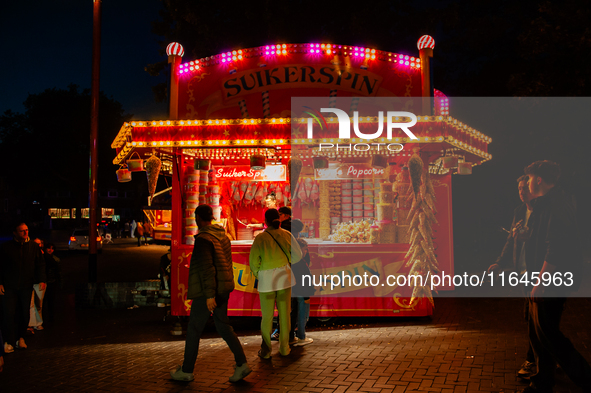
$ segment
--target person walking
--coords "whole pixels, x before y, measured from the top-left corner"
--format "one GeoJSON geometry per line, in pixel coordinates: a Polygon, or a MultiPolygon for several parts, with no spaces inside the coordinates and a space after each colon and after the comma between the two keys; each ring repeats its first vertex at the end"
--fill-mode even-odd
{"type": "Polygon", "coordinates": [[[47,243],[44,256],[46,270],[46,287],[44,299],[44,320],[51,322],[55,320],[55,304],[57,291],[61,285],[61,272],[60,259],[54,254],[55,246],[53,243],[47,243]]]}
{"type": "Polygon", "coordinates": [[[292,298],[296,300],[296,309],[291,312],[296,315],[297,330],[295,330],[296,326],[293,326],[293,317],[292,320],[292,332],[290,336],[294,333],[297,339],[293,346],[303,346],[313,343],[312,337],[307,337],[305,328],[309,318],[310,304],[310,297],[314,295],[315,291],[315,287],[304,285],[303,276],[311,277],[310,264],[310,256],[307,243],[304,239],[296,238],[297,242],[302,252],[302,258],[301,262],[294,265],[293,270],[296,280],[296,284],[292,289],[292,298]]]}
{"type": "MultiPolygon", "coordinates": [[[[280,228],[290,232],[296,239],[303,226],[295,232],[292,231],[292,221],[291,217],[292,213],[291,208],[286,206],[282,206],[278,210],[280,224],[280,228]]],[[[290,314],[292,330],[289,337],[289,343],[290,345],[294,344],[297,340],[296,336],[293,330],[297,323],[298,305],[297,300],[292,296],[291,303],[291,314],[290,314]]],[[[271,341],[279,341],[280,331],[280,323],[278,319],[277,322],[276,327],[271,336],[271,341]]],[[[301,224],[301,220],[299,223],[301,224]]]]}
{"type": "Polygon", "coordinates": [[[576,291],[580,285],[582,269],[584,265],[576,217],[576,209],[573,201],[558,184],[560,169],[559,164],[549,161],[536,161],[525,168],[524,172],[529,178],[529,190],[534,198],[532,215],[527,226],[517,225],[517,230],[527,235],[525,256],[527,271],[532,277],[532,288],[529,301],[529,320],[528,325],[530,342],[536,359],[537,372],[530,376],[530,385],[524,389],[522,393],[548,393],[553,392],[555,364],[558,363],[567,376],[585,392],[591,392],[591,367],[584,357],[577,351],[571,342],[560,330],[560,323],[567,297],[572,291],[576,291]],[[534,274],[540,278],[544,276],[553,278],[548,286],[542,284],[539,278],[536,283],[534,274]],[[558,282],[557,277],[561,278],[563,285],[558,282]]]}
{"type": "MultiPolygon", "coordinates": [[[[43,306],[45,295],[46,289],[41,289],[39,284],[34,284],[30,306],[29,321],[28,325],[28,329],[33,335],[35,330],[40,331],[44,329],[43,324],[43,306]]],[[[33,241],[38,245],[40,249],[43,255],[45,251],[44,241],[36,237],[33,241]]]]}
{"type": "Polygon", "coordinates": [[[138,221],[137,224],[136,234],[138,239],[138,247],[142,246],[141,245],[141,240],[144,235],[144,228],[142,222],[138,221]]]}
{"type": "Polygon", "coordinates": [[[236,383],[251,373],[241,344],[231,325],[227,314],[229,297],[234,288],[234,281],[231,245],[223,227],[213,223],[213,211],[210,205],[199,205],[195,211],[195,217],[199,232],[195,237],[193,252],[191,258],[189,276],[189,284],[187,298],[192,300],[183,364],[170,371],[172,379],[183,381],[190,381],[194,379],[193,371],[198,354],[200,337],[209,318],[212,314],[217,331],[225,341],[233,353],[236,364],[234,373],[228,380],[236,383]]]}
{"type": "Polygon", "coordinates": [[[145,245],[148,245],[149,243],[149,238],[154,238],[153,231],[153,227],[150,221],[149,220],[145,220],[143,225],[144,231],[145,245]]]}
{"type": "Polygon", "coordinates": [[[0,293],[3,299],[3,322],[4,326],[2,331],[5,336],[4,352],[9,353],[15,351],[11,343],[16,343],[17,348],[27,348],[24,338],[26,334],[29,318],[29,309],[33,284],[38,283],[41,289],[45,291],[45,263],[39,247],[36,243],[30,240],[28,233],[28,226],[24,223],[20,223],[14,227],[14,238],[0,246],[0,293]]]}
{"type": "Polygon", "coordinates": [[[265,220],[267,227],[264,232],[256,237],[251,248],[249,259],[250,270],[258,280],[258,289],[262,314],[261,327],[262,342],[259,356],[264,359],[269,359],[271,355],[271,334],[274,309],[276,303],[279,314],[280,332],[279,342],[280,346],[280,355],[287,356],[290,352],[289,344],[290,322],[291,289],[295,281],[290,265],[299,262],[302,256],[300,248],[292,234],[280,228],[279,212],[275,209],[270,209],[265,212],[265,220]]]}
{"type": "Polygon", "coordinates": [[[135,232],[137,225],[137,224],[135,220],[132,220],[130,226],[130,236],[131,238],[135,238],[135,232]]]}
{"type": "Polygon", "coordinates": [[[123,227],[123,237],[126,238],[130,236],[130,225],[129,220],[126,220],[123,227]]]}
{"type": "MultiPolygon", "coordinates": [[[[501,254],[494,263],[488,269],[488,273],[498,274],[498,271],[502,269],[509,269],[521,276],[526,273],[525,254],[525,243],[517,229],[518,224],[523,227],[527,226],[533,210],[532,202],[534,198],[530,193],[528,183],[530,178],[526,175],[523,175],[517,179],[519,196],[522,203],[514,209],[513,220],[507,237],[506,242],[501,254]]],[[[517,372],[517,376],[523,379],[528,380],[532,374],[537,370],[532,345],[528,345],[528,349],[525,360],[517,372]]],[[[524,297],[524,316],[526,323],[529,319],[529,296],[531,288],[522,285],[522,293],[524,297]]]]}

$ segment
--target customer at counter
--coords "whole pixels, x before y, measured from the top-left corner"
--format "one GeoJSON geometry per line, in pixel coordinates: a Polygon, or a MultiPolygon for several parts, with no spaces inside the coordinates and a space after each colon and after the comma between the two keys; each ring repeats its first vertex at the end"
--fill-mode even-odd
{"type": "Polygon", "coordinates": [[[258,280],[258,289],[260,300],[262,317],[261,324],[261,333],[263,340],[259,354],[260,358],[267,359],[271,358],[271,334],[274,310],[276,303],[279,314],[280,328],[280,355],[287,356],[290,352],[289,343],[290,321],[291,287],[296,283],[290,265],[301,260],[302,254],[299,246],[292,234],[280,228],[279,212],[275,209],[269,209],[265,213],[266,230],[255,238],[250,252],[249,263],[251,271],[258,280]]]}
{"type": "Polygon", "coordinates": [[[292,212],[290,207],[285,206],[278,208],[279,216],[279,221],[281,222],[280,227],[290,232],[292,232],[291,224],[292,220],[291,219],[292,212]]]}

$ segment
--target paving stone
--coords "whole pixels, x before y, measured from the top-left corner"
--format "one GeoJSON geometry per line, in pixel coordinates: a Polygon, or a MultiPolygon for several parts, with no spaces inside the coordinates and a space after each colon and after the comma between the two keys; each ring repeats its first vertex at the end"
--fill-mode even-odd
{"type": "MultiPolygon", "coordinates": [[[[315,343],[303,348],[294,348],[291,354],[284,358],[278,355],[278,343],[274,344],[272,360],[263,362],[256,356],[261,340],[259,332],[246,329],[238,331],[253,373],[242,382],[233,385],[227,381],[233,370],[233,357],[223,341],[213,330],[205,332],[195,370],[196,380],[188,383],[170,381],[168,371],[181,363],[184,349],[184,337],[169,336],[170,324],[162,323],[162,310],[145,308],[134,310],[79,310],[27,339],[28,349],[5,355],[5,370],[0,376],[1,392],[153,392],[305,392],[512,392],[526,386],[514,375],[524,358],[527,347],[526,325],[521,316],[523,303],[521,299],[438,299],[432,320],[405,318],[382,318],[377,322],[365,320],[362,327],[345,327],[341,330],[313,327],[308,331],[315,343]]],[[[591,335],[587,332],[591,321],[591,301],[587,299],[570,299],[564,314],[562,329],[588,361],[591,354],[591,335]]],[[[555,391],[559,393],[576,392],[576,387],[567,377],[558,375],[555,391]]]]}

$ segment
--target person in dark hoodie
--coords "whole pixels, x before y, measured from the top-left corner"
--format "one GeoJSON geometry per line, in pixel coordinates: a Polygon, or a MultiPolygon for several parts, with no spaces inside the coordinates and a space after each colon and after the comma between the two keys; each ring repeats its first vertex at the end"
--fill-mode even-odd
{"type": "Polygon", "coordinates": [[[14,239],[3,244],[0,248],[0,293],[2,297],[4,313],[4,322],[3,332],[5,340],[4,353],[10,353],[14,351],[12,343],[16,343],[16,347],[23,349],[27,348],[24,338],[27,330],[30,315],[29,310],[33,288],[33,284],[39,283],[39,287],[44,291],[46,286],[45,267],[44,259],[38,244],[30,240],[27,224],[20,223],[14,227],[14,239]]]}
{"type": "Polygon", "coordinates": [[[189,275],[189,285],[187,298],[192,299],[192,303],[186,341],[183,365],[170,371],[171,377],[176,380],[185,381],[190,381],[194,379],[193,373],[198,353],[200,337],[211,314],[218,332],[226,342],[233,353],[236,364],[234,374],[229,378],[230,382],[237,382],[252,372],[248,365],[242,346],[231,325],[227,314],[229,295],[234,289],[234,283],[231,245],[223,227],[212,223],[213,217],[213,209],[208,205],[199,205],[194,212],[199,232],[195,237],[194,247],[191,259],[189,275]]]}
{"type": "Polygon", "coordinates": [[[524,169],[529,178],[529,188],[533,198],[533,211],[527,226],[518,225],[516,228],[528,236],[525,245],[526,268],[531,278],[532,288],[529,301],[529,338],[536,358],[537,372],[531,375],[529,386],[522,390],[523,393],[549,393],[553,391],[555,366],[557,362],[569,378],[586,392],[591,392],[591,368],[587,361],[575,348],[571,342],[560,330],[560,322],[567,296],[579,288],[583,262],[582,253],[576,217],[576,209],[573,201],[558,184],[560,173],[559,165],[550,161],[536,161],[524,169]],[[544,276],[552,278],[548,284],[541,284],[544,276]],[[535,281],[534,274],[541,278],[535,281]],[[561,278],[560,282],[555,278],[561,278]]]}

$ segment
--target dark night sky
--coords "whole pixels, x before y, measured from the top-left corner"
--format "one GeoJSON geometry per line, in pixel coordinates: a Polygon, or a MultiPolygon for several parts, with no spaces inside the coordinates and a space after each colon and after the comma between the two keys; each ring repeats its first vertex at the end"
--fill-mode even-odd
{"type": "MultiPolygon", "coordinates": [[[[23,102],[30,93],[39,93],[48,88],[66,88],[71,82],[89,89],[91,81],[92,27],[93,1],[66,0],[46,1],[4,2],[0,16],[0,35],[3,41],[2,74],[0,101],[0,113],[8,109],[18,112],[24,111],[23,102]]],[[[159,0],[136,0],[110,1],[103,1],[102,12],[101,90],[123,104],[123,108],[137,118],[145,118],[149,116],[164,117],[166,113],[166,105],[154,103],[151,87],[156,80],[143,70],[147,64],[163,60],[158,52],[160,48],[157,42],[160,38],[151,33],[151,21],[156,20],[161,6],[159,0]]]]}

